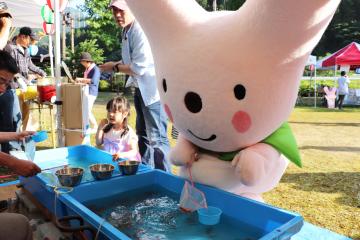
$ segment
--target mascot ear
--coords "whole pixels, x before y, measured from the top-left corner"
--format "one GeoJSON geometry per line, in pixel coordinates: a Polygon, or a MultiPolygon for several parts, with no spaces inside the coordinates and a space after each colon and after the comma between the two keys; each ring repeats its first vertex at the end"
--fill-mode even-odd
{"type": "Polygon", "coordinates": [[[127,3],[144,30],[150,41],[152,40],[158,44],[166,44],[165,40],[169,42],[169,38],[175,40],[179,38],[177,37],[187,31],[186,29],[191,27],[194,22],[198,22],[207,13],[195,0],[178,0],[174,1],[168,0],[127,0],[127,3]]]}

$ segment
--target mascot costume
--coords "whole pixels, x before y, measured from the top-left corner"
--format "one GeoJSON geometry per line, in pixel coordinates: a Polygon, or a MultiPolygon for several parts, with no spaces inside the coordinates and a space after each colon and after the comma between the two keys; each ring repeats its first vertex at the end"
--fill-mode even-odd
{"type": "Polygon", "coordinates": [[[189,177],[187,168],[191,166],[192,177],[194,181],[226,190],[242,196],[261,201],[261,194],[274,188],[280,180],[288,164],[288,160],[301,167],[301,162],[295,139],[286,121],[294,106],[304,66],[311,52],[318,42],[337,9],[340,0],[247,0],[238,11],[229,11],[207,12],[194,0],[127,0],[128,5],[149,39],[154,58],[159,91],[161,99],[169,118],[180,132],[178,142],[169,156],[173,164],[180,166],[180,176],[189,177]]]}

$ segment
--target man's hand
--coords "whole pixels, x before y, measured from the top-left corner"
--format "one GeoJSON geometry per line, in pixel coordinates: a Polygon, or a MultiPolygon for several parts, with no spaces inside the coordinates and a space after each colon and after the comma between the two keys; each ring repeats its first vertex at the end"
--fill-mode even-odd
{"type": "Polygon", "coordinates": [[[15,140],[20,141],[24,140],[25,138],[31,136],[35,134],[35,132],[33,131],[22,131],[24,132],[17,133],[15,137],[15,140]]]}
{"type": "Polygon", "coordinates": [[[111,62],[113,61],[109,62],[103,64],[99,66],[102,72],[112,72],[113,70],[113,68],[117,62],[111,62]]]}
{"type": "Polygon", "coordinates": [[[12,162],[11,166],[9,166],[11,170],[12,170],[17,174],[26,177],[28,177],[36,175],[36,174],[41,172],[41,170],[37,165],[30,161],[26,160],[17,159],[12,162]]]}

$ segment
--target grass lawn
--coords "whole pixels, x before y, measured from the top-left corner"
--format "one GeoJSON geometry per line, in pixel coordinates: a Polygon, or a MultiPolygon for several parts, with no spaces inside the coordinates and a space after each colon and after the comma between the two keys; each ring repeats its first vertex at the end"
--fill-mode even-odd
{"type": "Polygon", "coordinates": [[[298,142],[303,162],[303,168],[299,168],[294,165],[290,164],[278,187],[264,196],[266,201],[273,205],[300,213],[307,221],[355,239],[360,239],[360,108],[345,109],[344,111],[307,108],[296,108],[290,116],[289,121],[298,142]]]}
{"type": "MultiPolygon", "coordinates": [[[[299,168],[290,163],[286,172],[277,188],[264,195],[265,200],[270,204],[299,213],[309,222],[355,239],[360,239],[360,108],[346,108],[342,111],[324,109],[302,108],[295,108],[289,119],[290,124],[298,142],[303,162],[303,168],[299,168]]],[[[117,93],[100,93],[94,108],[95,117],[99,120],[106,117],[106,102],[117,93]]],[[[135,127],[135,112],[133,107],[130,119],[130,125],[135,127]]],[[[51,146],[48,140],[40,148],[47,148],[51,146]]],[[[169,136],[172,146],[174,141],[169,136]]]]}

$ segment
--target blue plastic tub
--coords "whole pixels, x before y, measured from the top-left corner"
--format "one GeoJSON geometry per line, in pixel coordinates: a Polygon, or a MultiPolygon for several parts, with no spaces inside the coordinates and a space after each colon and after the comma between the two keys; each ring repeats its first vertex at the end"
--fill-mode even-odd
{"type": "Polygon", "coordinates": [[[222,210],[216,207],[210,206],[206,207],[208,208],[202,208],[197,210],[199,222],[202,224],[207,225],[215,225],[219,223],[222,212],[222,210]]]}
{"type": "MultiPolygon", "coordinates": [[[[27,178],[19,177],[20,182],[24,187],[24,189],[34,196],[37,201],[54,215],[54,189],[53,185],[59,185],[57,178],[54,174],[57,170],[65,166],[76,167],[80,167],[84,168],[85,172],[82,178],[80,185],[86,184],[99,181],[92,176],[89,166],[98,163],[105,163],[114,165],[115,169],[112,178],[123,177],[118,169],[117,163],[112,161],[112,155],[104,151],[85,145],[76,146],[37,151],[36,152],[34,161],[43,171],[43,172],[34,177],[27,178]]],[[[57,202],[57,208],[56,212],[58,216],[67,215],[66,208],[62,207],[60,202],[57,202]]],[[[12,155],[21,159],[26,159],[26,156],[24,152],[12,152],[12,155]]],[[[138,174],[152,170],[141,164],[137,173],[138,174]]],[[[102,180],[106,182],[110,180],[102,180]]],[[[75,187],[76,189],[79,185],[75,187]]]]}
{"type": "MultiPolygon", "coordinates": [[[[56,210],[57,216],[71,215],[75,214],[80,216],[90,225],[96,230],[101,226],[100,231],[100,239],[132,239],[96,213],[93,207],[105,206],[126,196],[131,192],[141,192],[145,189],[156,189],[167,192],[175,197],[179,197],[184,184],[184,180],[173,175],[143,167],[143,170],[139,169],[138,174],[131,176],[127,176],[115,175],[110,179],[102,181],[96,181],[88,179],[77,186],[70,193],[60,195],[56,210]]],[[[303,224],[303,219],[300,215],[261,203],[240,197],[236,195],[217,189],[199,184],[195,186],[205,193],[208,205],[217,207],[222,210],[221,223],[210,227],[215,229],[208,229],[204,225],[204,231],[210,232],[216,229],[223,221],[232,225],[231,230],[236,231],[247,230],[247,238],[264,240],[273,239],[288,239],[300,230],[303,224]]],[[[77,158],[84,163],[89,164],[93,164],[94,162],[111,163],[111,155],[97,149],[85,146],[72,147],[59,149],[40,151],[36,153],[35,160],[43,167],[49,167],[51,162],[55,162],[59,165],[68,162],[66,159],[70,159],[77,158]]],[[[28,178],[21,178],[20,180],[26,191],[31,193],[41,204],[51,212],[54,213],[54,193],[51,187],[46,185],[50,183],[48,178],[40,176],[28,178]]],[[[214,239],[224,239],[221,235],[214,239]]],[[[178,239],[190,239],[188,238],[175,238],[178,239]]],[[[188,230],[181,233],[186,234],[188,230]]]]}

